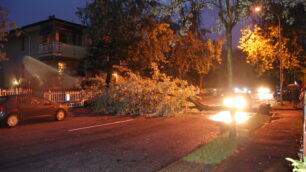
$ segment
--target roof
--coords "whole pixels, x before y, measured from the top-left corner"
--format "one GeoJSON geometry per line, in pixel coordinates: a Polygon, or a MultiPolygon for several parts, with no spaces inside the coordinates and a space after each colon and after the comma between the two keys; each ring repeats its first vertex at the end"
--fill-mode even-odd
{"type": "MultiPolygon", "coordinates": [[[[70,25],[74,25],[74,26],[86,28],[86,26],[84,25],[71,22],[56,18],[54,15],[52,15],[46,20],[40,21],[38,22],[23,26],[17,30],[21,30],[31,27],[44,24],[45,23],[53,21],[57,21],[63,23],[69,24],[70,25]]],[[[12,31],[11,29],[11,32],[16,30],[17,29],[13,29],[12,31]]]]}

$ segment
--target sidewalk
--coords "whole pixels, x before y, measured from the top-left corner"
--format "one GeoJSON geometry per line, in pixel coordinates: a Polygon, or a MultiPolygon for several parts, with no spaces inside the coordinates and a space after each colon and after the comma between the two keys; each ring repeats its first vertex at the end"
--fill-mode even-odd
{"type": "Polygon", "coordinates": [[[277,110],[272,112],[274,113],[271,122],[259,129],[251,140],[239,149],[239,152],[226,160],[214,170],[217,172],[246,172],[244,171],[253,172],[283,172],[292,171],[291,162],[285,160],[286,156],[294,159],[298,159],[298,153],[300,146],[300,139],[302,135],[302,114],[301,110],[277,110]]]}
{"type": "Polygon", "coordinates": [[[223,163],[217,165],[211,164],[196,163],[186,162],[183,158],[165,168],[159,171],[166,172],[178,171],[185,172],[194,172],[192,171],[201,172],[285,172],[292,171],[293,168],[290,162],[284,159],[288,157],[295,159],[299,159],[298,154],[300,146],[300,139],[302,135],[302,110],[293,110],[291,106],[288,104],[282,109],[274,110],[272,111],[273,115],[270,121],[260,128],[256,130],[250,140],[240,145],[236,153],[222,162],[223,163]]]}

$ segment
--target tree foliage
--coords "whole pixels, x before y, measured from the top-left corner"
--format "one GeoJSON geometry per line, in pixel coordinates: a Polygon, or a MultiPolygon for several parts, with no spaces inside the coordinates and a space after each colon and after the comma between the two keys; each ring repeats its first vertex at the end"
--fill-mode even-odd
{"type": "Polygon", "coordinates": [[[89,53],[86,59],[86,63],[87,69],[96,69],[111,68],[113,64],[118,64],[120,60],[124,60],[127,58],[128,50],[128,46],[134,44],[136,40],[134,36],[137,31],[142,28],[141,24],[146,23],[142,21],[147,17],[145,10],[151,3],[147,3],[143,1],[133,0],[95,0],[90,3],[84,8],[78,8],[77,13],[81,19],[82,23],[88,27],[87,31],[89,42],[89,53]]]}
{"type": "Polygon", "coordinates": [[[131,69],[136,70],[142,73],[146,69],[151,68],[151,64],[154,62],[159,64],[163,63],[167,63],[169,59],[168,58],[169,53],[171,50],[176,36],[167,23],[163,23],[151,22],[151,25],[141,28],[137,34],[139,35],[138,38],[139,41],[135,44],[129,46],[129,52],[127,60],[128,65],[131,69]]]}
{"type": "Polygon", "coordinates": [[[276,3],[282,7],[281,15],[280,16],[286,20],[292,23],[293,19],[288,15],[290,8],[295,7],[302,0],[270,0],[264,1],[258,0],[252,1],[254,0],[186,0],[180,1],[174,0],[170,0],[165,2],[163,7],[154,10],[154,12],[160,16],[171,16],[180,24],[181,30],[186,33],[193,26],[204,27],[193,21],[198,21],[196,17],[203,15],[203,12],[207,9],[211,9],[218,14],[216,26],[220,26],[225,30],[226,40],[226,44],[228,79],[228,86],[232,88],[232,82],[233,78],[232,73],[232,30],[235,25],[253,13],[254,7],[260,5],[263,7],[263,11],[271,15],[267,15],[267,19],[273,17],[270,13],[276,3]]]}
{"type": "Polygon", "coordinates": [[[249,0],[239,0],[235,1],[231,0],[193,0],[179,1],[173,0],[165,3],[163,8],[160,8],[154,11],[161,15],[172,15],[173,19],[178,17],[177,21],[184,23],[180,25],[182,29],[181,30],[185,32],[189,30],[189,28],[196,27],[201,28],[202,26],[197,21],[197,17],[201,16],[203,12],[207,9],[212,9],[217,11],[218,16],[217,18],[219,22],[217,25],[222,25],[226,32],[227,58],[228,80],[229,81],[228,86],[232,88],[232,30],[235,25],[250,13],[250,7],[253,1],[249,0]]]}
{"type": "Polygon", "coordinates": [[[216,64],[220,64],[222,60],[221,59],[223,41],[224,40],[220,39],[215,42],[209,39],[205,40],[197,37],[197,35],[189,31],[185,35],[181,36],[177,36],[178,38],[171,52],[171,60],[170,64],[171,68],[177,71],[179,78],[183,78],[187,72],[193,71],[198,74],[199,74],[200,78],[200,86],[202,86],[201,78],[209,72],[216,64]]]}
{"type": "Polygon", "coordinates": [[[190,109],[190,104],[189,99],[194,98],[199,91],[196,87],[190,85],[185,81],[177,79],[173,79],[169,77],[164,74],[160,73],[156,64],[152,63],[153,65],[153,71],[154,71],[152,79],[142,77],[133,73],[129,73],[127,77],[119,83],[112,85],[105,93],[101,95],[96,98],[96,102],[94,108],[95,111],[108,114],[114,114],[138,116],[139,115],[162,116],[176,116],[181,115],[185,112],[190,109]]]}
{"type": "Polygon", "coordinates": [[[271,26],[265,30],[255,25],[252,30],[250,26],[242,31],[242,36],[240,42],[239,48],[243,50],[247,55],[247,62],[251,64],[256,66],[260,74],[266,71],[274,68],[279,66],[280,59],[279,58],[281,52],[282,62],[282,66],[286,69],[298,68],[300,66],[300,62],[298,58],[301,54],[302,48],[296,41],[296,39],[292,40],[288,39],[289,38],[282,37],[281,48],[279,42],[279,28],[275,26],[271,26]],[[288,48],[291,47],[294,46],[294,50],[288,48]]]}
{"type": "MultiPolygon", "coordinates": [[[[8,10],[5,8],[1,6],[0,7],[0,49],[3,49],[5,44],[8,40],[9,33],[10,33],[9,29],[16,29],[17,27],[17,25],[12,21],[8,19],[7,18],[9,14],[8,10]]],[[[0,51],[0,61],[4,60],[8,60],[7,56],[6,58],[6,53],[0,51]]],[[[18,33],[17,34],[18,36],[18,33]]]]}
{"type": "Polygon", "coordinates": [[[156,63],[169,69],[170,68],[172,72],[176,73],[179,78],[183,79],[185,74],[191,70],[195,70],[197,74],[203,75],[207,74],[209,70],[213,67],[215,63],[221,63],[221,55],[223,40],[218,40],[217,42],[213,42],[210,40],[204,40],[200,38],[195,34],[189,31],[185,35],[175,34],[173,30],[171,29],[169,24],[165,23],[155,23],[151,29],[144,28],[141,32],[142,37],[138,43],[134,47],[130,49],[130,58],[128,58],[127,62],[131,68],[135,69],[135,68],[142,72],[146,69],[150,68],[152,62],[156,63]]]}
{"type": "Polygon", "coordinates": [[[202,42],[202,46],[199,46],[198,49],[200,51],[205,51],[202,53],[204,56],[196,58],[194,65],[195,69],[197,70],[199,74],[203,74],[204,75],[208,73],[214,65],[214,62],[216,62],[220,64],[222,61],[221,57],[222,53],[222,48],[224,40],[220,38],[214,42],[211,40],[210,39],[205,42],[202,42]]]}
{"type": "MultiPolygon", "coordinates": [[[[170,24],[161,21],[150,15],[148,9],[159,3],[152,1],[149,2],[145,1],[141,2],[134,0],[124,1],[96,0],[89,4],[85,8],[77,10],[84,24],[88,26],[88,30],[90,42],[89,49],[89,53],[86,61],[87,69],[104,69],[106,65],[111,66],[116,62],[123,60],[127,63],[129,68],[142,74],[149,69],[152,62],[162,65],[175,72],[182,79],[184,74],[194,68],[202,75],[208,72],[212,67],[215,61],[220,62],[220,53],[215,53],[217,45],[209,41],[205,41],[198,31],[196,34],[191,31],[184,35],[177,34],[170,24]],[[203,66],[196,65],[200,62],[203,66]]],[[[220,52],[222,47],[218,46],[219,50],[220,52]]],[[[196,16],[196,11],[192,13],[196,16]]]]}

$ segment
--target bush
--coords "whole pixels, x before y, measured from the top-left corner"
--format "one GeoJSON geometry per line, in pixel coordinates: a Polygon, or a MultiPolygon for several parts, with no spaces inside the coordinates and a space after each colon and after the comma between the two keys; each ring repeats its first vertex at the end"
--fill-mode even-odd
{"type": "MultiPolygon", "coordinates": [[[[291,158],[286,158],[286,160],[287,160],[291,162],[292,162],[292,166],[294,167],[293,172],[305,172],[306,170],[306,164],[303,160],[299,161],[301,160],[295,160],[291,158]]],[[[306,158],[305,156],[304,159],[306,158]]]]}
{"type": "Polygon", "coordinates": [[[77,78],[76,84],[76,88],[85,90],[88,89],[94,89],[101,88],[105,86],[105,81],[104,77],[100,76],[95,76],[97,77],[85,78],[86,77],[82,78],[77,78]]]}
{"type": "Polygon", "coordinates": [[[194,97],[199,93],[199,89],[189,84],[185,81],[177,79],[173,79],[170,77],[160,73],[156,68],[154,71],[153,79],[140,77],[140,76],[130,72],[128,73],[126,78],[118,83],[114,84],[112,83],[110,88],[106,88],[103,95],[101,95],[96,98],[96,102],[94,106],[94,111],[109,114],[136,115],[168,116],[176,116],[182,114],[187,110],[189,110],[189,105],[188,98],[194,97]]]}

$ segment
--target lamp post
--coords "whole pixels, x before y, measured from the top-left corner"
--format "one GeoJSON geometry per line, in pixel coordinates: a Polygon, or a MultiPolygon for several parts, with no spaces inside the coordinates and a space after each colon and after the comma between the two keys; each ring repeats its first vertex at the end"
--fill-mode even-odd
{"type": "MultiPolygon", "coordinates": [[[[277,16],[278,21],[279,37],[279,62],[280,68],[279,72],[280,80],[280,102],[282,106],[283,104],[283,73],[282,56],[282,44],[281,27],[281,20],[279,15],[275,13],[272,13],[277,16]]],[[[255,12],[257,12],[257,13],[261,11],[261,7],[255,7],[255,12]]]]}

